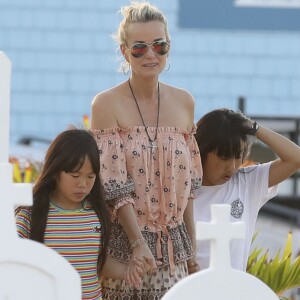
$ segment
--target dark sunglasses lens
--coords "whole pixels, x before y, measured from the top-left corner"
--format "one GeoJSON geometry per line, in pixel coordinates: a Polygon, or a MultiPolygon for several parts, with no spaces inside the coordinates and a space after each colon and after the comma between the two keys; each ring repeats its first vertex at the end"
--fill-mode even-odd
{"type": "Polygon", "coordinates": [[[148,46],[147,44],[140,43],[132,45],[131,50],[131,52],[132,56],[137,58],[143,56],[147,51],[148,46]]]}
{"type": "Polygon", "coordinates": [[[159,42],[154,42],[152,45],[153,50],[160,55],[166,55],[164,54],[168,53],[169,49],[169,44],[165,41],[157,41],[159,42]]]}

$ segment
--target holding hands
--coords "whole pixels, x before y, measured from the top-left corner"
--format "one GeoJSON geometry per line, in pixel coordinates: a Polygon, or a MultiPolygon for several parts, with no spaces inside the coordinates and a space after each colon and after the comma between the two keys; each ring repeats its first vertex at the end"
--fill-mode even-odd
{"type": "Polygon", "coordinates": [[[141,282],[141,278],[147,273],[151,273],[155,271],[161,264],[161,262],[156,262],[145,240],[142,238],[136,240],[132,242],[130,247],[132,251],[132,255],[131,259],[127,265],[127,267],[124,273],[125,281],[131,286],[135,288],[139,287],[141,282]]]}
{"type": "Polygon", "coordinates": [[[196,258],[192,258],[187,261],[188,273],[190,275],[199,271],[200,271],[200,267],[196,260],[194,259],[196,258]]]}

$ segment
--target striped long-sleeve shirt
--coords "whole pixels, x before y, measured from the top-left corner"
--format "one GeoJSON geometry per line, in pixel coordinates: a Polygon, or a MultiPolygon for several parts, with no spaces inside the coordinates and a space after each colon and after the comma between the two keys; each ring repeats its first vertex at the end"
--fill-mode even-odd
{"type": "MultiPolygon", "coordinates": [[[[82,285],[82,299],[87,300],[98,300],[102,299],[101,294],[101,287],[97,272],[97,261],[100,248],[101,229],[101,225],[96,214],[89,204],[85,203],[83,208],[75,210],[65,210],[60,208],[51,202],[47,220],[47,224],[44,237],[44,244],[53,249],[66,258],[80,274],[82,285]]],[[[22,208],[16,217],[16,223],[19,236],[28,238],[30,231],[30,212],[29,208],[22,208]]]]}

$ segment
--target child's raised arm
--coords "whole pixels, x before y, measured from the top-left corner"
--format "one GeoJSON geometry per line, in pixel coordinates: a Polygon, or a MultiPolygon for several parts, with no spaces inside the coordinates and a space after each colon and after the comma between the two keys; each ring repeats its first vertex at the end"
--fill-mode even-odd
{"type": "Polygon", "coordinates": [[[260,126],[255,134],[257,138],[268,146],[277,154],[279,158],[275,160],[271,163],[269,174],[269,188],[283,181],[295,173],[300,167],[300,147],[293,142],[287,138],[267,128],[260,126]]]}

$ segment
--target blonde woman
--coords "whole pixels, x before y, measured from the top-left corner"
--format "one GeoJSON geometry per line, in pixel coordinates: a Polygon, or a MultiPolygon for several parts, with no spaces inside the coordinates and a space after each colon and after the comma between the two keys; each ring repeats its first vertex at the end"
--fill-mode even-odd
{"type": "Polygon", "coordinates": [[[198,266],[194,258],[193,246],[195,243],[192,200],[194,196],[194,190],[200,187],[202,176],[201,162],[198,147],[193,136],[195,128],[194,123],[194,99],[188,92],[159,81],[159,76],[166,67],[171,46],[166,18],[158,8],[148,3],[131,3],[131,5],[122,8],[123,19],[115,36],[124,59],[122,67],[124,71],[130,70],[128,79],[118,85],[96,95],[92,103],[92,117],[91,124],[93,133],[99,148],[101,168],[100,176],[104,184],[107,202],[111,212],[112,228],[108,248],[108,256],[123,263],[130,262],[135,257],[142,261],[147,272],[143,277],[139,288],[133,289],[119,280],[109,278],[109,262],[104,267],[102,278],[104,299],[160,299],[169,288],[190,272],[198,270],[198,266]]]}

